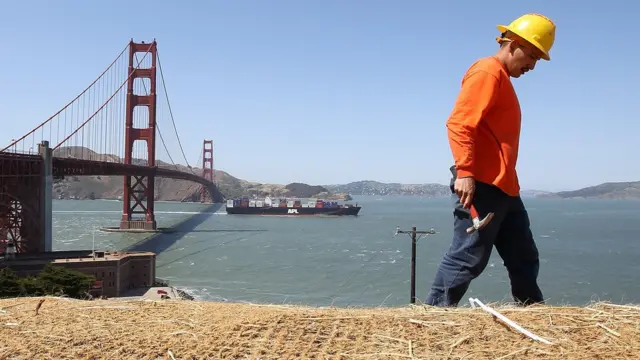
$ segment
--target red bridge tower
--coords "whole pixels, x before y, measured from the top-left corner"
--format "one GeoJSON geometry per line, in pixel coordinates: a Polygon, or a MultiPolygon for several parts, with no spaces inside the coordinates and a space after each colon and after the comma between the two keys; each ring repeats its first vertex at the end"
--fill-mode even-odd
{"type": "MultiPolygon", "coordinates": [[[[156,112],[156,56],[157,44],[155,40],[150,44],[130,42],[129,51],[129,76],[127,86],[126,109],[125,152],[124,164],[132,164],[132,153],[135,140],[145,141],[147,146],[148,162],[147,166],[151,168],[155,166],[156,112]],[[136,106],[146,106],[148,110],[148,124],[146,128],[134,128],[133,115],[136,106]],[[150,80],[150,88],[149,95],[140,95],[134,94],[134,81],[139,78],[150,80]],[[148,52],[147,56],[151,57],[151,68],[136,68],[138,64],[134,67],[134,55],[139,52],[148,52]]],[[[119,229],[156,230],[157,226],[154,213],[155,182],[151,170],[149,175],[141,176],[124,176],[123,213],[119,229]],[[134,215],[143,215],[135,219],[134,215]]]]}
{"type": "MultiPolygon", "coordinates": [[[[203,178],[213,183],[214,182],[213,151],[213,140],[203,140],[203,150],[202,152],[203,156],[202,160],[203,168],[203,178]]],[[[212,195],[207,187],[201,184],[201,202],[212,202],[212,195]]]]}

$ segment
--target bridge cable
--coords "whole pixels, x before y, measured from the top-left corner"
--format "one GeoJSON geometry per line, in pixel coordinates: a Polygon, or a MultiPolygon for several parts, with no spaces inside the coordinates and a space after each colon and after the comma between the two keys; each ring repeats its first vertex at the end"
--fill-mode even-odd
{"type": "Polygon", "coordinates": [[[166,151],[170,161],[176,169],[177,170],[179,170],[177,165],[174,161],[170,153],[169,152],[157,122],[156,123],[156,128],[160,137],[162,144],[166,151]]]}
{"type": "MultiPolygon", "coordinates": [[[[179,170],[177,165],[173,159],[167,147],[163,136],[159,128],[159,125],[156,118],[156,122],[155,126],[159,136],[160,136],[161,142],[169,158],[169,159],[177,171],[178,170],[179,170]]],[[[149,95],[149,90],[147,90],[145,82],[142,82],[143,87],[146,94],[147,95],[149,95]]],[[[136,61],[141,62],[138,58],[138,54],[136,52],[135,57],[136,61]]]]}
{"type": "MultiPolygon", "coordinates": [[[[204,176],[204,165],[199,162],[202,160],[204,149],[201,149],[198,159],[196,162],[196,168],[200,165],[202,165],[203,172],[202,176],[204,176]]],[[[196,183],[192,182],[187,185],[186,193],[187,192],[191,192],[191,196],[193,196],[193,189],[191,189],[195,186],[201,186],[203,185],[196,183]]],[[[193,174],[196,175],[198,174],[193,174]]]]}
{"type": "Polygon", "coordinates": [[[4,152],[5,151],[35,132],[49,122],[63,111],[89,90],[97,81],[101,79],[104,74],[116,63],[129,47],[129,44],[127,44],[120,54],[116,58],[93,82],[72,100],[61,109],[38,126],[33,129],[29,132],[6,147],[0,151],[4,152]]]}
{"type": "MultiPolygon", "coordinates": [[[[113,98],[123,87],[128,81],[132,76],[134,72],[132,71],[127,78],[105,103],[104,103],[85,121],[73,132],[55,147],[54,146],[53,150],[57,150],[60,146],[79,131],[84,128],[87,123],[94,118],[96,114],[102,110],[113,98]]],[[[143,61],[145,57],[149,54],[152,44],[147,51],[141,61],[143,61]]],[[[136,68],[139,69],[140,61],[136,68]]]]}
{"type": "MultiPolygon", "coordinates": [[[[186,192],[192,194],[189,196],[193,196],[193,189],[192,191],[193,186],[200,186],[202,185],[197,183],[191,182],[189,182],[185,191],[186,192]]],[[[197,168],[200,163],[200,160],[197,160],[196,162],[196,166],[197,168]]],[[[202,157],[203,149],[201,149],[199,159],[202,157]]],[[[180,190],[182,191],[182,186],[181,184],[180,190]]],[[[196,175],[198,174],[193,174],[196,175]]]]}
{"type": "Polygon", "coordinates": [[[159,67],[163,87],[171,118],[176,136],[178,140],[178,143],[187,166],[195,176],[195,173],[189,164],[182,145],[180,139],[175,122],[167,91],[166,84],[163,73],[158,50],[156,48],[156,55],[158,63],[158,69],[159,67]]]}
{"type": "MultiPolygon", "coordinates": [[[[167,147],[162,134],[159,128],[159,124],[156,120],[156,130],[157,130],[164,148],[170,160],[176,169],[179,170],[178,166],[173,159],[167,147]]],[[[171,116],[174,128],[176,131],[176,136],[179,142],[180,143],[180,139],[176,127],[169,101],[164,80],[164,77],[162,77],[163,86],[165,93],[171,116]]],[[[192,183],[187,185],[186,192],[192,192],[192,187],[199,184],[192,183]]],[[[188,160],[185,158],[187,166],[194,175],[196,175],[192,168],[189,164],[188,160]]],[[[199,157],[196,162],[198,165],[202,156],[204,149],[201,149],[199,157]]],[[[149,94],[149,90],[146,88],[146,84],[143,81],[142,83],[145,93],[149,94]]],[[[158,64],[162,74],[161,66],[160,66],[158,53],[156,48],[156,56],[158,59],[158,64]]],[[[140,62],[136,53],[135,55],[136,61],[140,62]]],[[[184,157],[184,153],[181,144],[180,146],[184,157]]]]}

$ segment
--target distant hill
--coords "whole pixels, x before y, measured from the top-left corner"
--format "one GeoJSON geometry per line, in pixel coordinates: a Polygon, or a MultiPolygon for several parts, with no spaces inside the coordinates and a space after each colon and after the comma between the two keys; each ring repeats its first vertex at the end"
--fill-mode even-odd
{"type": "Polygon", "coordinates": [[[633,182],[609,182],[598,185],[571,191],[565,191],[547,194],[540,197],[572,198],[587,198],[610,199],[640,199],[640,181],[633,182]]]}
{"type": "MultiPolygon", "coordinates": [[[[377,196],[394,195],[433,197],[450,196],[449,185],[431,183],[418,184],[385,183],[374,181],[359,181],[346,184],[322,185],[310,185],[296,182],[285,185],[251,182],[237,178],[224,171],[216,169],[215,176],[218,187],[225,198],[236,198],[240,196],[318,198],[334,200],[350,200],[350,196],[367,195],[377,196]]],[[[123,181],[121,176],[70,176],[63,179],[54,180],[53,193],[55,198],[102,199],[118,199],[123,194],[123,181]]],[[[640,199],[640,181],[634,182],[611,182],[572,191],[565,191],[553,193],[535,190],[522,190],[522,197],[585,198],[618,199],[640,199]]],[[[200,201],[200,185],[187,181],[162,178],[157,178],[155,184],[156,200],[177,201],[200,201]]],[[[121,161],[119,157],[111,154],[99,154],[83,147],[64,147],[54,151],[54,156],[67,156],[95,160],[121,161]]],[[[190,171],[187,166],[170,164],[160,161],[156,161],[159,167],[190,171]]],[[[191,169],[197,174],[202,174],[202,169],[195,167],[191,169]]],[[[134,164],[144,165],[144,160],[134,159],[134,164]]]]}
{"type": "MultiPolygon", "coordinates": [[[[330,200],[341,200],[350,199],[347,194],[340,194],[321,186],[314,186],[301,183],[293,183],[286,185],[257,183],[239,179],[221,170],[215,169],[215,181],[224,197],[228,199],[245,196],[255,196],[259,197],[270,196],[276,197],[281,196],[305,198],[314,197],[330,200]]],[[[63,179],[54,179],[53,190],[54,198],[65,199],[73,198],[80,199],[120,199],[123,193],[123,176],[69,176],[63,179]]],[[[155,182],[155,190],[156,200],[173,201],[200,201],[200,185],[189,181],[164,178],[157,178],[155,182]]],[[[120,162],[122,160],[118,156],[107,154],[99,154],[84,147],[64,147],[54,151],[54,156],[72,157],[92,160],[120,162]]],[[[157,166],[188,172],[190,167],[182,165],[175,165],[157,160],[157,166]]],[[[134,159],[133,164],[144,165],[144,160],[134,159]]],[[[202,174],[202,168],[190,168],[197,174],[202,174]]]]}
{"type": "Polygon", "coordinates": [[[554,193],[552,193],[547,191],[537,190],[521,190],[520,194],[522,198],[527,197],[544,197],[554,193]]]}
{"type": "MultiPolygon", "coordinates": [[[[450,196],[450,191],[449,186],[435,183],[419,184],[384,183],[375,181],[359,181],[346,184],[332,185],[327,185],[323,186],[333,192],[346,193],[354,196],[361,195],[366,195],[381,196],[390,195],[395,196],[399,195],[412,196],[435,197],[450,196]]],[[[636,182],[614,182],[606,183],[573,191],[551,192],[539,190],[521,190],[521,197],[556,198],[589,198],[612,199],[640,199],[640,181],[636,182]]]]}
{"type": "Polygon", "coordinates": [[[402,195],[410,196],[439,197],[450,195],[450,190],[448,185],[437,184],[433,183],[423,184],[411,184],[389,183],[385,183],[374,181],[358,181],[346,184],[336,185],[325,185],[326,188],[333,192],[346,193],[353,195],[364,195],[385,196],[389,195],[393,196],[402,195]]]}

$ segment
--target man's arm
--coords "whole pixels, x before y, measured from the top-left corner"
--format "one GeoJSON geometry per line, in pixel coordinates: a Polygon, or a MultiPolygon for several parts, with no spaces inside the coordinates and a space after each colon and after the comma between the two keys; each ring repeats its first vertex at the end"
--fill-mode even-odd
{"type": "Polygon", "coordinates": [[[467,75],[463,80],[461,90],[456,101],[454,108],[446,124],[448,131],[448,136],[450,145],[456,165],[457,173],[458,178],[467,177],[474,177],[475,137],[478,125],[489,107],[493,102],[496,97],[499,84],[498,78],[488,72],[481,70],[475,70],[467,75]]]}

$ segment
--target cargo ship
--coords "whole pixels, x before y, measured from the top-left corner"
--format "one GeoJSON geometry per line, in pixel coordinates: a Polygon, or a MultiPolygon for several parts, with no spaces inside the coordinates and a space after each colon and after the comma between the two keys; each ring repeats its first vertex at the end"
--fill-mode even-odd
{"type": "Polygon", "coordinates": [[[269,196],[263,200],[251,200],[247,198],[241,199],[233,199],[227,200],[226,207],[227,214],[242,215],[269,215],[292,216],[324,215],[331,216],[357,216],[361,208],[359,205],[341,204],[335,201],[326,201],[319,199],[313,199],[310,201],[304,201],[297,199],[282,199],[272,200],[269,196]]]}

